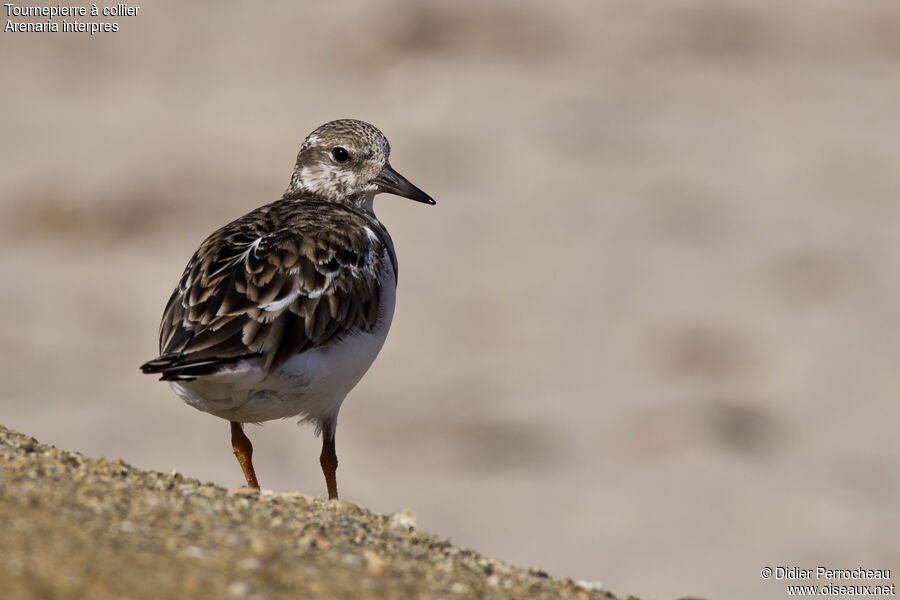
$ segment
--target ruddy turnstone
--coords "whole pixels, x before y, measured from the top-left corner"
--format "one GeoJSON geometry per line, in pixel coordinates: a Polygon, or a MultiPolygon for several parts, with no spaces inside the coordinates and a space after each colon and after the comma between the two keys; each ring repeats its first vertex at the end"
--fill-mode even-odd
{"type": "Polygon", "coordinates": [[[300,148],[290,183],[281,199],[261,207],[228,224],[206,238],[189,261],[165,309],[159,331],[160,356],[140,366],[144,373],[158,373],[188,405],[230,421],[232,447],[250,487],[259,487],[252,463],[252,445],[242,430],[244,423],[294,417],[315,424],[324,441],[320,459],[330,499],[337,498],[335,436],[337,418],[342,402],[372,364],[384,342],[392,320],[397,279],[397,261],[391,237],[372,211],[374,195],[383,191],[432,205],[433,199],[394,170],[389,163],[390,143],[376,127],[362,121],[346,119],[328,122],[311,132],[300,148]]]}

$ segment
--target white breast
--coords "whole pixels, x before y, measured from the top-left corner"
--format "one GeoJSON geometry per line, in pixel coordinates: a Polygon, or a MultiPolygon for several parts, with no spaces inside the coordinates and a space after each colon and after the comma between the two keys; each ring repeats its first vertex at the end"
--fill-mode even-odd
{"type": "Polygon", "coordinates": [[[348,335],[332,346],[299,354],[288,360],[277,373],[266,376],[258,358],[240,361],[233,369],[210,376],[201,377],[189,382],[170,382],[172,389],[189,405],[224,419],[241,422],[257,422],[298,416],[301,420],[317,423],[336,418],[344,398],[361,379],[374,361],[383,345],[392,321],[396,296],[396,276],[387,251],[382,262],[382,291],[377,324],[371,331],[348,335]]]}

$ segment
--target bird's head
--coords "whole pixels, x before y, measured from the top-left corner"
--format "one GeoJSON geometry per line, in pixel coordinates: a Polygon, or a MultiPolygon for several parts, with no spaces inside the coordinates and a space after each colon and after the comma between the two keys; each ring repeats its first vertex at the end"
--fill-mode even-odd
{"type": "Polygon", "coordinates": [[[285,193],[285,197],[311,195],[341,202],[350,202],[371,211],[373,195],[381,192],[390,193],[428,204],[436,204],[432,198],[393,169],[389,162],[390,146],[385,136],[375,127],[363,121],[348,119],[342,119],[325,123],[308,135],[300,148],[291,181],[285,193]]]}

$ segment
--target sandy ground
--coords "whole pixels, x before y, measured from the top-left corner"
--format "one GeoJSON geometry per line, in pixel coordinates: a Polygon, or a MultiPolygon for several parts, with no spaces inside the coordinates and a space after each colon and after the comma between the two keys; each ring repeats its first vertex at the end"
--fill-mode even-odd
{"type": "MultiPolygon", "coordinates": [[[[375,208],[393,235],[400,259],[399,297],[392,333],[374,368],[345,403],[337,436],[342,496],[383,514],[413,508],[422,527],[500,559],[658,599],[690,594],[744,600],[785,596],[784,583],[759,578],[763,566],[895,568],[900,573],[900,277],[900,6],[892,0],[712,3],[689,0],[658,2],[356,2],[342,3],[153,3],[106,35],[0,32],[0,282],[0,422],[62,447],[232,487],[242,482],[223,422],[182,405],[166,386],[138,373],[137,366],[155,355],[157,320],[185,262],[202,238],[223,223],[281,195],[299,143],[312,128],[335,117],[356,117],[376,123],[392,141],[394,166],[439,201],[433,209],[388,196],[375,208]]],[[[287,422],[250,428],[260,480],[267,489],[324,495],[314,432],[287,422]]]]}
{"type": "Polygon", "coordinates": [[[37,440],[0,427],[0,514],[4,515],[0,551],[0,587],[6,600],[209,598],[239,600],[287,598],[355,599],[362,598],[449,598],[617,600],[595,582],[551,579],[543,570],[516,568],[417,530],[411,511],[379,516],[350,502],[321,500],[293,492],[275,494],[242,487],[228,490],[176,474],[142,471],[120,461],[92,458],[40,444],[37,440]]]}

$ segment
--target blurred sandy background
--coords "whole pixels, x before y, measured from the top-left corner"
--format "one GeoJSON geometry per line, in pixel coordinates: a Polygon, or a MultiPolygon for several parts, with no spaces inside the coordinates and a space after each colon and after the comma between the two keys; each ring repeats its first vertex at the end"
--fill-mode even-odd
{"type": "MultiPolygon", "coordinates": [[[[499,558],[656,599],[689,594],[736,599],[786,596],[783,584],[759,579],[762,566],[900,568],[900,167],[900,6],[894,1],[706,2],[355,2],[340,3],[154,2],[107,35],[0,33],[0,281],[0,422],[58,446],[234,486],[243,484],[224,422],[183,405],[165,385],[139,373],[137,365],[155,356],[158,319],[183,266],[199,242],[216,227],[282,194],[301,139],[322,121],[356,117],[379,125],[393,143],[393,165],[439,201],[434,209],[382,195],[375,208],[395,239],[401,265],[398,308],[387,344],[372,370],[344,405],[338,435],[341,495],[381,512],[415,508],[421,527],[499,558]]],[[[313,429],[277,422],[249,429],[263,486],[325,494],[313,429]]]]}

